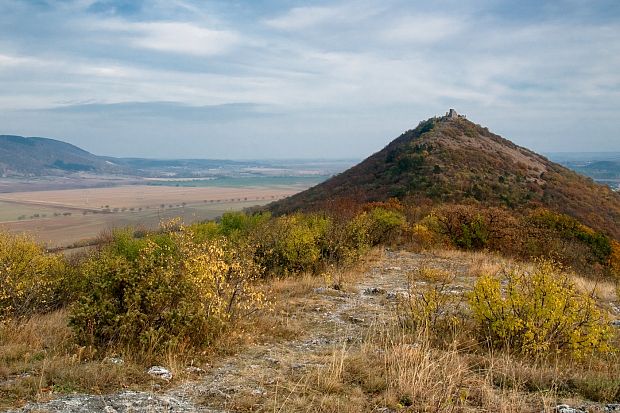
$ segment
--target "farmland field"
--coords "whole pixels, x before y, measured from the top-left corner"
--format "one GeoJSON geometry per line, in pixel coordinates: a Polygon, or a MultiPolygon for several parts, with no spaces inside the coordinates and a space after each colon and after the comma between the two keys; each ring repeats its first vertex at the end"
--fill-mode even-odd
{"type": "Polygon", "coordinates": [[[129,185],[116,187],[6,193],[0,195],[0,227],[13,232],[28,232],[50,247],[60,247],[96,237],[103,231],[126,226],[152,228],[157,226],[160,221],[180,216],[186,223],[195,221],[214,218],[227,211],[240,210],[247,207],[266,204],[274,200],[291,195],[305,188],[301,186],[253,187],[226,188],[222,187],[184,187],[168,186],[129,185]]]}
{"type": "Polygon", "coordinates": [[[28,219],[52,217],[56,214],[60,215],[68,211],[59,208],[46,206],[17,204],[12,202],[4,202],[0,201],[0,222],[15,221],[28,219]]]}

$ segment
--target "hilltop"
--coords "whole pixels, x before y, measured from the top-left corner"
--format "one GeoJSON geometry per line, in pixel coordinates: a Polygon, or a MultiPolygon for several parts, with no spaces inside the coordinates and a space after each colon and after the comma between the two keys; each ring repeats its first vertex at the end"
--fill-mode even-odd
{"type": "Polygon", "coordinates": [[[329,203],[339,200],[351,200],[359,203],[381,201],[393,198],[412,201],[429,199],[436,203],[475,203],[519,209],[541,206],[569,215],[592,227],[620,239],[620,195],[604,185],[600,185],[532,151],[517,145],[451,111],[443,117],[435,117],[421,122],[415,129],[407,131],[379,151],[357,165],[308,190],[270,205],[270,210],[278,215],[298,210],[310,211],[327,207],[329,203]]]}
{"type": "Polygon", "coordinates": [[[103,173],[119,173],[128,172],[127,168],[106,158],[94,155],[76,146],[57,140],[39,137],[26,137],[10,135],[0,135],[0,177],[40,176],[45,175],[52,176],[78,172],[103,173]]]}

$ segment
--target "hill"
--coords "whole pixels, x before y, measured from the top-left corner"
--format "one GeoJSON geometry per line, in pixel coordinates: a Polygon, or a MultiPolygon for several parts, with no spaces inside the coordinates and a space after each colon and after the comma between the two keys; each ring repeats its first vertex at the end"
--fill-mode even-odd
{"type": "Polygon", "coordinates": [[[393,197],[403,200],[429,199],[435,202],[472,202],[518,209],[541,206],[569,215],[594,228],[620,239],[620,194],[516,144],[503,138],[451,111],[447,116],[432,118],[422,122],[414,129],[404,133],[381,150],[355,166],[318,185],[296,195],[270,205],[269,209],[276,214],[321,209],[336,200],[352,200],[356,202],[384,201],[393,197]]]}
{"type": "Polygon", "coordinates": [[[125,173],[128,169],[108,159],[94,155],[76,146],[57,140],[38,137],[25,137],[10,135],[0,135],[0,176],[7,177],[13,176],[18,177],[22,176],[63,175],[76,172],[107,173],[125,173]]]}

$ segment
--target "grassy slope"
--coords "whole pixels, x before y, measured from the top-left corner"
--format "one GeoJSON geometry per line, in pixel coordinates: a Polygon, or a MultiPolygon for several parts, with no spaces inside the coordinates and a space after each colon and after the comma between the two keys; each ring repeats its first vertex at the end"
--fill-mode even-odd
{"type": "MultiPolygon", "coordinates": [[[[613,355],[608,359],[594,357],[582,363],[553,359],[536,361],[502,352],[486,352],[473,345],[466,330],[445,331],[445,341],[437,342],[403,328],[402,320],[407,317],[409,297],[415,297],[428,280],[418,277],[424,269],[441,270],[453,275],[446,289],[449,300],[444,305],[456,308],[480,273],[496,274],[517,264],[487,253],[465,253],[441,250],[422,254],[401,251],[387,252],[376,249],[358,269],[334,273],[334,278],[304,277],[270,280],[264,287],[274,299],[274,309],[246,321],[201,357],[180,350],[158,360],[149,360],[122,351],[106,355],[125,358],[125,365],[113,365],[89,354],[90,349],[74,347],[64,311],[36,317],[18,326],[0,325],[0,408],[22,405],[27,399],[44,401],[75,392],[106,393],[124,389],[149,390],[151,396],[171,396],[190,399],[197,407],[236,412],[350,412],[377,411],[532,412],[553,412],[555,404],[564,403],[579,406],[584,402],[601,411],[601,404],[616,399],[620,394],[620,383],[617,378],[618,358],[613,355]],[[169,383],[151,378],[144,372],[153,361],[173,370],[175,378],[169,383]],[[205,369],[196,375],[186,372],[188,364],[205,369]]],[[[572,279],[582,291],[591,292],[603,308],[610,309],[619,302],[612,282],[592,282],[576,276],[572,279]]]]}

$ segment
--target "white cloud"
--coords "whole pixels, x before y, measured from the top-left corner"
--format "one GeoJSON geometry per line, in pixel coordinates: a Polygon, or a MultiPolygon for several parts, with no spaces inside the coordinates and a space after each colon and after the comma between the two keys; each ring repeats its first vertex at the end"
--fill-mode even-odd
{"type": "Polygon", "coordinates": [[[91,29],[108,31],[118,36],[130,46],[164,52],[200,56],[212,56],[224,54],[240,43],[241,36],[235,31],[206,28],[189,22],[166,21],[136,22],[114,19],[109,19],[91,24],[86,24],[91,29]]]}
{"type": "Polygon", "coordinates": [[[30,57],[19,56],[4,54],[0,54],[0,69],[4,68],[8,68],[17,67],[25,65],[34,64],[38,60],[30,57]]]}
{"type": "Polygon", "coordinates": [[[322,24],[335,18],[341,13],[341,9],[332,7],[297,7],[299,8],[294,8],[284,15],[271,19],[265,21],[266,24],[271,27],[284,30],[301,29],[322,24]]]}
{"type": "Polygon", "coordinates": [[[453,36],[465,29],[464,20],[448,16],[432,15],[415,15],[397,19],[398,20],[387,25],[389,28],[380,33],[383,40],[390,42],[417,43],[433,43],[453,36]]]}
{"type": "Polygon", "coordinates": [[[265,20],[264,23],[270,27],[281,30],[296,30],[312,28],[324,25],[333,24],[339,24],[350,25],[379,13],[384,8],[372,3],[368,3],[361,1],[355,1],[332,6],[313,6],[292,8],[287,12],[279,16],[265,20]]]}
{"type": "Polygon", "coordinates": [[[147,23],[135,23],[131,25],[132,29],[139,35],[131,41],[134,46],[161,51],[176,53],[182,53],[200,56],[206,56],[222,54],[228,51],[239,42],[239,36],[233,32],[221,30],[215,30],[199,27],[190,23],[174,22],[151,22],[147,23]]]}
{"type": "MultiPolygon", "coordinates": [[[[124,17],[61,10],[55,20],[48,14],[38,20],[56,22],[37,33],[37,19],[22,18],[30,24],[21,36],[0,25],[0,109],[40,109],[81,102],[103,103],[172,101],[188,106],[216,105],[243,102],[268,106],[283,115],[276,120],[262,120],[257,129],[239,124],[225,130],[231,136],[251,131],[269,138],[269,128],[302,130],[319,124],[326,137],[335,118],[350,137],[334,133],[334,139],[354,140],[359,133],[387,138],[422,119],[453,106],[484,123],[495,120],[500,127],[510,118],[522,117],[532,124],[553,125],[553,119],[574,119],[590,125],[597,116],[610,126],[618,123],[612,111],[620,102],[620,25],[611,23],[540,16],[534,19],[494,14],[491,6],[471,7],[471,1],[459,9],[395,0],[378,3],[370,0],[337,0],[323,5],[280,10],[265,19],[262,8],[252,21],[250,5],[239,19],[237,6],[208,7],[200,1],[174,0],[153,0],[148,12],[124,17]],[[372,125],[368,130],[358,125],[372,125]]],[[[58,119],[70,113],[53,112],[58,119]]]]}

